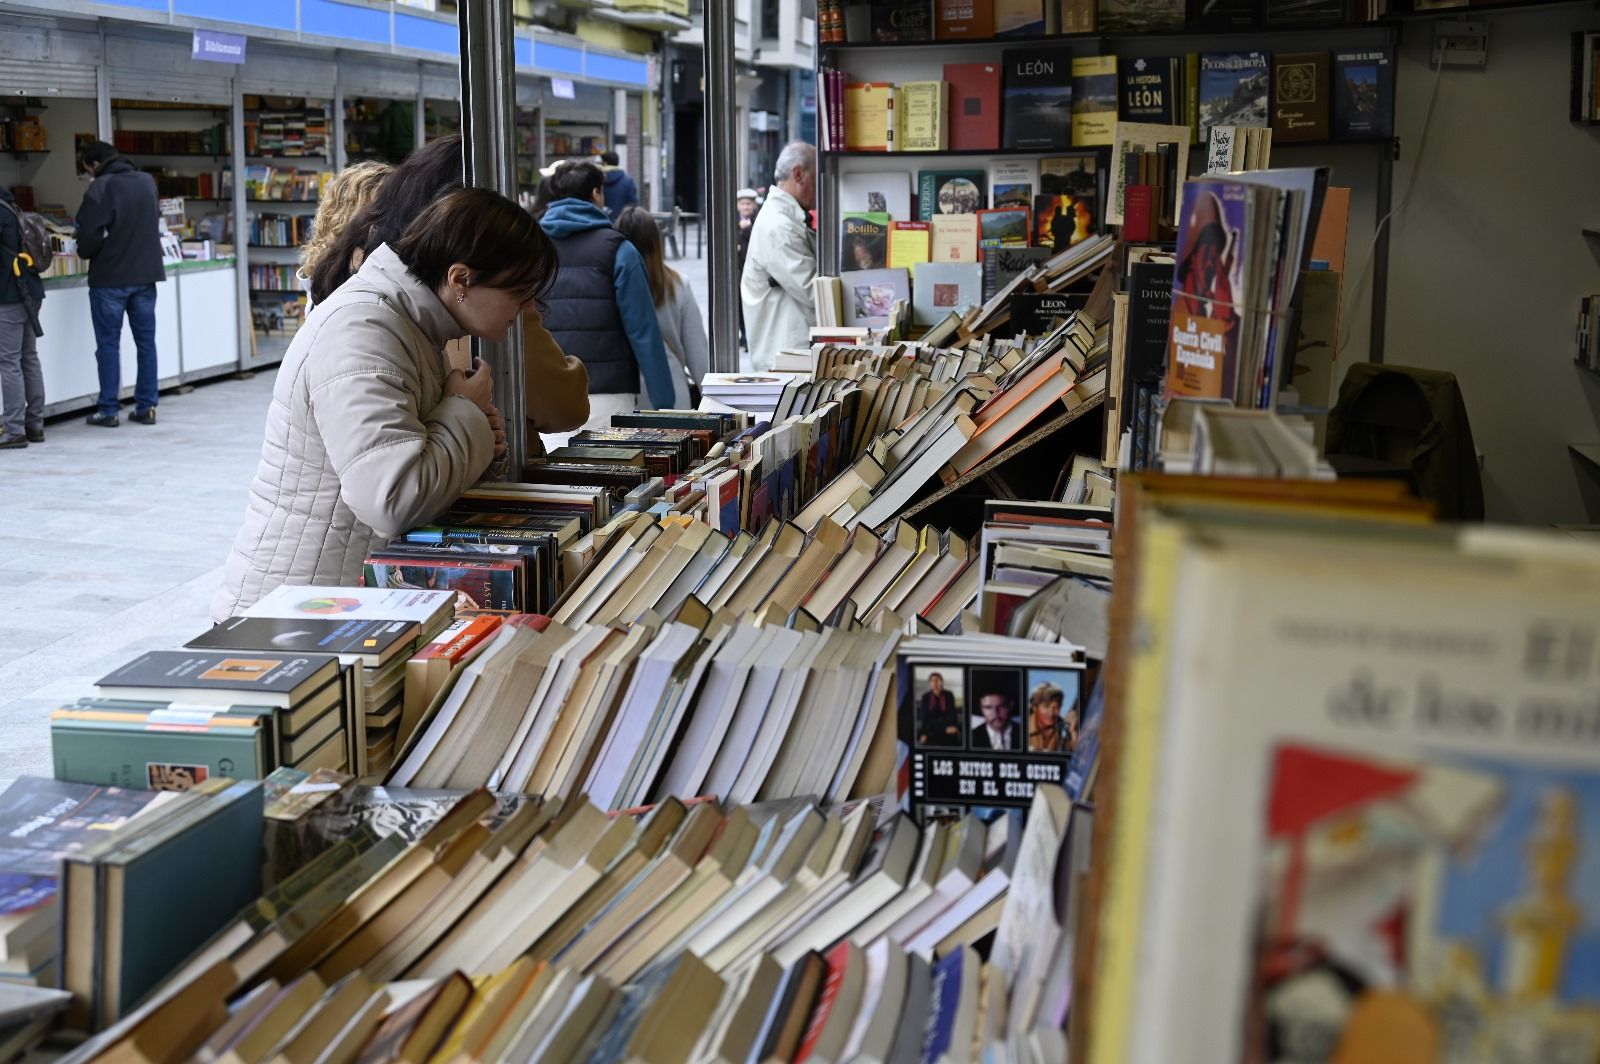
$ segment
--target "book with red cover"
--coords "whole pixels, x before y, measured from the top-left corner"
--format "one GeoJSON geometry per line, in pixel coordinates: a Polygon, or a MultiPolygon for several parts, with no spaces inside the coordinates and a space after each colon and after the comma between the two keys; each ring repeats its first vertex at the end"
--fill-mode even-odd
{"type": "Polygon", "coordinates": [[[1152,213],[1154,186],[1146,185],[1128,185],[1125,190],[1122,237],[1126,241],[1145,241],[1155,239],[1152,229],[1152,213]]]}
{"type": "Polygon", "coordinates": [[[950,85],[948,107],[948,148],[952,151],[981,150],[996,150],[1000,147],[1001,119],[1000,103],[1002,69],[1000,63],[968,63],[964,64],[946,64],[943,69],[944,79],[950,85]]]}

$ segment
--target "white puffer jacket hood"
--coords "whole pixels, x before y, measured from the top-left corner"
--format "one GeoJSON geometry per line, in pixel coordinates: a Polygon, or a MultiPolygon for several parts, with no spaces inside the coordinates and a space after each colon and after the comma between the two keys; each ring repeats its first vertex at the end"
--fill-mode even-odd
{"type": "Polygon", "coordinates": [[[226,564],[225,579],[211,606],[214,621],[224,620],[280,585],[355,585],[372,549],[439,514],[484,473],[493,459],[494,435],[485,414],[468,398],[443,393],[449,367],[442,346],[464,334],[436,294],[413,276],[386,244],[367,257],[357,274],[314,310],[293,340],[279,371],[267,417],[262,457],[252,485],[245,519],[226,564]]]}

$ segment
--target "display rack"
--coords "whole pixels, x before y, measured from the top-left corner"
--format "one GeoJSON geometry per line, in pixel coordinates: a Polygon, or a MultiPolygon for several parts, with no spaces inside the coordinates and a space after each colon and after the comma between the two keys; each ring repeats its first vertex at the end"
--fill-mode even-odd
{"type": "Polygon", "coordinates": [[[415,140],[415,98],[405,98],[369,96],[345,96],[344,101],[344,119],[345,159],[347,164],[370,160],[398,163],[413,148],[415,140]]]}
{"type": "Polygon", "coordinates": [[[517,110],[515,131],[517,151],[516,160],[517,184],[520,191],[532,192],[538,185],[540,178],[539,170],[544,166],[542,155],[543,144],[540,132],[542,125],[542,110],[538,107],[521,106],[517,110]]]}
{"type": "Polygon", "coordinates": [[[153,175],[162,198],[183,197],[188,224],[184,238],[208,238],[219,244],[233,243],[232,221],[225,206],[220,212],[215,204],[232,202],[231,136],[229,130],[230,106],[208,102],[172,102],[116,99],[112,101],[113,145],[135,164],[153,175]]]}
{"type": "Polygon", "coordinates": [[[248,296],[252,330],[251,351],[256,360],[279,360],[305,317],[306,301],[294,276],[302,244],[309,238],[314,213],[326,176],[332,174],[332,101],[317,98],[252,95],[244,96],[246,236],[244,257],[249,275],[248,296]]]}
{"type": "MultiPolygon", "coordinates": [[[[823,67],[846,71],[848,81],[904,83],[942,79],[944,63],[1001,62],[1004,51],[1020,48],[1055,47],[1067,58],[1114,55],[1119,59],[1191,53],[1255,50],[1265,53],[1398,45],[1398,25],[1386,21],[1313,26],[1252,26],[1135,32],[1107,31],[998,38],[831,42],[817,46],[815,68],[820,88],[823,67]]],[[[819,263],[824,270],[839,268],[840,177],[850,173],[890,170],[902,161],[909,169],[936,168],[942,158],[975,166],[976,159],[1039,158],[1097,149],[1109,171],[1109,147],[1072,146],[1049,150],[966,150],[930,152],[835,150],[819,152],[817,201],[819,263]]],[[[1389,214],[1392,194],[1392,170],[1399,144],[1394,138],[1273,143],[1273,157],[1277,165],[1323,165],[1329,152],[1351,147],[1368,151],[1374,173],[1375,218],[1389,214]]],[[[1387,277],[1388,227],[1375,236],[1370,358],[1381,362],[1387,277]]],[[[1194,174],[1203,154],[1192,158],[1190,171],[1194,174]]],[[[1191,150],[1202,154],[1204,145],[1195,142],[1191,150]]]]}
{"type": "Polygon", "coordinates": [[[544,125],[544,157],[541,165],[548,165],[561,159],[590,159],[611,147],[609,125],[605,122],[570,119],[546,118],[544,125]]]}

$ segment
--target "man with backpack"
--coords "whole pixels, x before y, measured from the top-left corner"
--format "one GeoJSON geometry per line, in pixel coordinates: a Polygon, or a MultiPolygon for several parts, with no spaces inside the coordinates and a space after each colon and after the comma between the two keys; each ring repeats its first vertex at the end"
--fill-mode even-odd
{"type": "Polygon", "coordinates": [[[37,215],[22,213],[9,190],[0,186],[0,449],[18,449],[44,441],[43,412],[45,393],[41,366],[37,355],[38,309],[45,295],[38,271],[48,264],[49,250],[48,235],[37,215]]]}
{"type": "Polygon", "coordinates": [[[155,178],[137,168],[106,141],[94,141],[79,155],[83,168],[94,176],[77,215],[78,253],[89,260],[88,286],[100,384],[98,408],[86,421],[98,427],[117,427],[121,384],[121,330],[125,313],[138,351],[132,422],[154,426],[158,399],[158,371],[156,341],[156,285],[165,279],[161,246],[159,203],[155,178]]]}

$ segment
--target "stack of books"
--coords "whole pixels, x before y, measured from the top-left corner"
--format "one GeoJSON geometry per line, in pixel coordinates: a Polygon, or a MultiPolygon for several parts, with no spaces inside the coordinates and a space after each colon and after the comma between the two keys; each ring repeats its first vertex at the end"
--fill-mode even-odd
{"type": "Polygon", "coordinates": [[[1296,480],[1334,480],[1335,474],[1315,443],[1313,425],[1308,418],[1282,415],[1269,410],[1243,410],[1226,403],[1174,398],[1167,403],[1161,422],[1160,467],[1169,473],[1241,477],[1265,477],[1296,480]]]}
{"type": "Polygon", "coordinates": [[[892,1059],[980,1044],[996,1050],[1014,1038],[1057,1053],[1070,990],[1072,910],[1050,905],[1053,883],[1073,883],[1086,856],[1089,814],[1056,786],[1037,787],[1025,829],[1006,816],[988,824],[973,815],[925,826],[868,802],[826,810],[806,800],[739,805],[670,800],[648,810],[608,816],[584,799],[532,801],[485,824],[496,803],[485,791],[470,792],[411,845],[367,833],[304,868],[229,922],[149,999],[79,1050],[81,1060],[200,1059],[569,1061],[594,1060],[892,1059]],[[985,962],[971,946],[993,932],[996,943],[985,962]]]}

